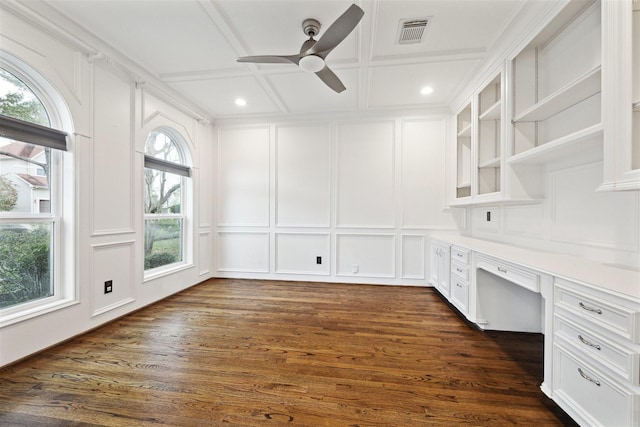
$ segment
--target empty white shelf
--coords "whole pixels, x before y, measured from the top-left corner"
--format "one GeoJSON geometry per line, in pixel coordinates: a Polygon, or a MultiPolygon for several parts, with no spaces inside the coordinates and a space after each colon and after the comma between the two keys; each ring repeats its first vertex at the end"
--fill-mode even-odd
{"type": "Polygon", "coordinates": [[[480,120],[495,120],[500,118],[501,114],[501,100],[498,100],[497,102],[492,105],[477,118],[480,120]]]}
{"type": "Polygon", "coordinates": [[[587,148],[584,144],[593,145],[602,145],[602,138],[594,138],[603,133],[603,125],[597,124],[541,145],[511,157],[507,161],[508,164],[541,164],[564,158],[570,156],[587,148]],[[582,144],[582,148],[577,146],[582,144]]]}
{"type": "Polygon", "coordinates": [[[470,137],[471,135],[471,125],[469,122],[469,124],[460,130],[457,135],[459,137],[470,137]]]}
{"type": "Polygon", "coordinates": [[[601,91],[601,67],[599,66],[559,89],[542,100],[513,118],[513,122],[528,122],[544,120],[598,93],[601,91]]]}
{"type": "Polygon", "coordinates": [[[496,157],[479,163],[478,168],[482,169],[489,168],[495,168],[500,167],[500,157],[496,157]]]}

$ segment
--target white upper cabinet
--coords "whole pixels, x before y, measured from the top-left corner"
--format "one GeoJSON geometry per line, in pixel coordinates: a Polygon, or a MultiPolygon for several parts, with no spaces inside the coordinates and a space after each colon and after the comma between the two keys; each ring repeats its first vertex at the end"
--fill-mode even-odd
{"type": "Polygon", "coordinates": [[[456,116],[456,184],[455,201],[461,201],[468,200],[471,195],[472,156],[471,152],[472,132],[472,104],[469,100],[456,116]]]}
{"type": "Polygon", "coordinates": [[[603,17],[603,106],[604,144],[604,178],[600,190],[640,190],[640,0],[604,0],[602,9],[603,17]]]}
{"type": "Polygon", "coordinates": [[[493,64],[494,73],[484,72],[485,79],[477,84],[470,100],[460,107],[456,116],[456,182],[455,195],[450,204],[460,206],[487,203],[531,203],[544,198],[543,175],[549,166],[568,167],[603,161],[603,183],[598,190],[640,190],[640,0],[569,0],[561,4],[554,3],[555,9],[541,20],[535,30],[508,49],[498,64],[493,64]]]}

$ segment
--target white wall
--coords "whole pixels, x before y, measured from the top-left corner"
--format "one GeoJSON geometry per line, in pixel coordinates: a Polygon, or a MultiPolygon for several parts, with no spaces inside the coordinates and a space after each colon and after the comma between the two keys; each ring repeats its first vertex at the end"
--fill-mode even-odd
{"type": "Polygon", "coordinates": [[[469,209],[468,229],[463,233],[477,237],[506,242],[548,251],[565,253],[583,257],[600,262],[640,268],[640,195],[636,192],[602,192],[596,191],[602,181],[602,162],[589,162],[581,165],[549,165],[543,168],[540,178],[544,187],[544,198],[538,203],[531,204],[482,206],[469,209]],[[487,221],[487,212],[491,212],[491,221],[487,221]]]}
{"type": "Polygon", "coordinates": [[[211,277],[213,210],[214,151],[212,127],[187,109],[180,107],[153,82],[142,83],[140,76],[127,71],[109,56],[95,58],[73,40],[89,43],[89,37],[65,40],[64,36],[52,37],[55,26],[38,27],[30,17],[30,12],[15,5],[17,11],[3,4],[0,8],[0,56],[17,58],[32,68],[58,92],[61,109],[68,111],[71,119],[64,127],[70,134],[70,150],[65,161],[74,170],[72,182],[66,181],[64,195],[76,200],[65,216],[66,224],[74,232],[69,234],[75,242],[75,260],[62,260],[69,268],[61,285],[76,292],[75,302],[67,307],[0,328],[0,366],[4,365],[126,314],[211,277]],[[179,271],[145,281],[143,272],[143,243],[142,180],[144,143],[149,132],[160,126],[174,128],[188,143],[193,169],[187,264],[179,271]],[[103,288],[105,280],[113,280],[113,293],[105,294],[103,288]]]}
{"type": "Polygon", "coordinates": [[[217,132],[217,197],[216,276],[287,280],[328,281],[426,285],[428,266],[426,244],[430,231],[456,228],[453,215],[445,210],[445,140],[448,120],[443,116],[403,117],[384,116],[376,119],[330,120],[306,122],[300,121],[221,125],[217,132]]]}

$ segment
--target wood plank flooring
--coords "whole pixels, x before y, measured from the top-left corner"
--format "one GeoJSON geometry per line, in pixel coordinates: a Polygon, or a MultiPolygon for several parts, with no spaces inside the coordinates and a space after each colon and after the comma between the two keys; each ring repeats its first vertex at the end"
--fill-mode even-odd
{"type": "Polygon", "coordinates": [[[213,279],[0,371],[0,425],[5,426],[287,426],[553,426],[572,425],[572,421],[538,390],[542,379],[542,336],[538,334],[486,333],[472,328],[458,317],[432,289],[341,284],[213,279]]]}

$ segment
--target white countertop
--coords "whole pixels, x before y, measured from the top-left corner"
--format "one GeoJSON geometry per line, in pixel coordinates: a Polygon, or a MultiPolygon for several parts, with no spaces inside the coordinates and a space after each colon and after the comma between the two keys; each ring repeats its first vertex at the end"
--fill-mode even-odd
{"type": "Polygon", "coordinates": [[[599,287],[630,297],[640,300],[640,271],[630,268],[618,267],[574,256],[531,249],[480,239],[452,234],[439,233],[431,236],[433,240],[445,242],[507,261],[513,262],[553,276],[581,282],[599,287]]]}

